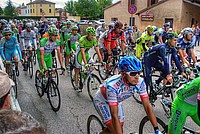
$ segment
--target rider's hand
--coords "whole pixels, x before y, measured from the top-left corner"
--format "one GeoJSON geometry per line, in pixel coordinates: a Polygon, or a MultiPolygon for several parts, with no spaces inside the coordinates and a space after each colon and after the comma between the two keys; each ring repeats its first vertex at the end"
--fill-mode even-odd
{"type": "Polygon", "coordinates": [[[89,71],[89,66],[90,65],[86,64],[84,66],[87,71],[89,71]]]}
{"type": "Polygon", "coordinates": [[[44,68],[40,70],[40,71],[43,76],[46,69],[44,68]]]}
{"type": "Polygon", "coordinates": [[[65,72],[66,70],[66,68],[62,66],[61,65],[61,70],[65,72]]]}
{"type": "Polygon", "coordinates": [[[181,74],[184,78],[188,78],[188,77],[183,71],[181,74]]]}
{"type": "Polygon", "coordinates": [[[20,60],[23,65],[24,63],[24,59],[22,59],[20,60]]]}
{"type": "Polygon", "coordinates": [[[171,74],[167,75],[166,79],[167,77],[167,81],[170,81],[168,82],[173,83],[173,80],[171,76],[169,75],[171,74]]]}

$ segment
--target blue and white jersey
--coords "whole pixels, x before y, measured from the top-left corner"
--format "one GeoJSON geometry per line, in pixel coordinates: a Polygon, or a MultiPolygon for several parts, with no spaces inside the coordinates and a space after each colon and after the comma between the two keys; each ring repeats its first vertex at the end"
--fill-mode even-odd
{"type": "Polygon", "coordinates": [[[182,49],[191,48],[192,46],[192,41],[186,41],[183,37],[183,36],[179,38],[178,37],[177,43],[177,47],[178,49],[182,49]]]}

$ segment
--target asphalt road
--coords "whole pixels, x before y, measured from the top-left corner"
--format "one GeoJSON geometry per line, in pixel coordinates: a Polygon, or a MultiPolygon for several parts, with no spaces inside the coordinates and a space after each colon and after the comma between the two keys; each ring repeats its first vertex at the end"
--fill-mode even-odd
{"type": "MultiPolygon", "coordinates": [[[[94,108],[92,103],[88,95],[86,86],[80,94],[73,90],[70,80],[70,77],[66,75],[64,76],[60,76],[60,82],[59,87],[61,95],[61,106],[60,110],[56,113],[52,110],[49,103],[46,94],[41,99],[38,95],[34,83],[34,76],[31,80],[26,73],[22,71],[22,68],[20,68],[20,76],[18,77],[19,85],[18,96],[18,100],[22,110],[29,113],[40,122],[46,129],[48,134],[86,134],[87,117],[92,114],[98,115],[94,108]]],[[[127,134],[131,132],[139,132],[139,124],[141,120],[145,115],[145,113],[142,105],[138,104],[132,97],[123,102],[125,113],[125,118],[124,133],[127,134]]],[[[161,105],[158,100],[154,108],[155,114],[160,118],[167,124],[167,119],[164,114],[161,105]]],[[[188,126],[195,129],[199,129],[199,127],[193,123],[189,117],[186,122],[188,126]]],[[[197,55],[200,55],[199,46],[195,49],[198,50],[197,55]]],[[[34,69],[38,69],[37,64],[34,69]]]]}

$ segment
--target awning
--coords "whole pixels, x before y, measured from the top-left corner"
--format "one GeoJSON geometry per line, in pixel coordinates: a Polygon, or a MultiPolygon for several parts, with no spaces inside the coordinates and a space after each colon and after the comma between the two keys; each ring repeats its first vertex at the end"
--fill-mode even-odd
{"type": "Polygon", "coordinates": [[[185,0],[183,1],[193,5],[198,6],[200,7],[200,0],[185,0]]]}

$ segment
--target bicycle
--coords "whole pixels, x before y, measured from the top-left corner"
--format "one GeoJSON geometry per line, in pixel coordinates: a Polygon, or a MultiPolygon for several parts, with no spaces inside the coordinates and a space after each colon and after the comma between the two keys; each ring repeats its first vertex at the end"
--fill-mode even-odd
{"type": "Polygon", "coordinates": [[[95,133],[102,131],[105,127],[106,129],[106,127],[102,121],[96,116],[95,115],[91,115],[88,117],[87,124],[87,134],[97,134],[95,133]]]}
{"type": "MultiPolygon", "coordinates": [[[[92,67],[95,66],[99,66],[99,64],[95,63],[97,64],[89,64],[89,71],[87,71],[83,70],[83,67],[80,68],[80,71],[78,75],[78,88],[81,89],[77,92],[82,92],[83,87],[86,83],[87,81],[87,88],[89,96],[93,102],[93,97],[98,89],[98,88],[101,83],[101,82],[98,76],[93,73],[93,71],[92,67]]],[[[74,63],[70,69],[70,75],[71,81],[73,88],[77,91],[76,89],[74,77],[75,75],[75,67],[74,63]]]]}
{"type": "Polygon", "coordinates": [[[41,76],[40,70],[37,70],[35,74],[35,84],[37,91],[38,95],[41,97],[46,93],[51,107],[53,111],[57,112],[58,111],[59,111],[61,103],[61,99],[59,89],[57,84],[55,80],[54,81],[55,76],[54,78],[53,74],[58,71],[55,71],[60,69],[49,69],[44,72],[45,75],[41,76]],[[57,97],[56,101],[55,102],[53,101],[53,97],[57,97]]]}
{"type": "Polygon", "coordinates": [[[33,61],[32,50],[23,50],[25,53],[24,65],[25,71],[29,70],[28,71],[31,79],[33,75],[33,61]]]}
{"type": "Polygon", "coordinates": [[[19,75],[19,70],[16,70],[16,63],[19,61],[12,61],[10,62],[6,62],[6,64],[10,64],[10,71],[9,76],[13,81],[15,84],[13,87],[15,95],[14,94],[15,98],[17,98],[17,94],[18,86],[17,88],[18,85],[17,78],[19,75]]]}

